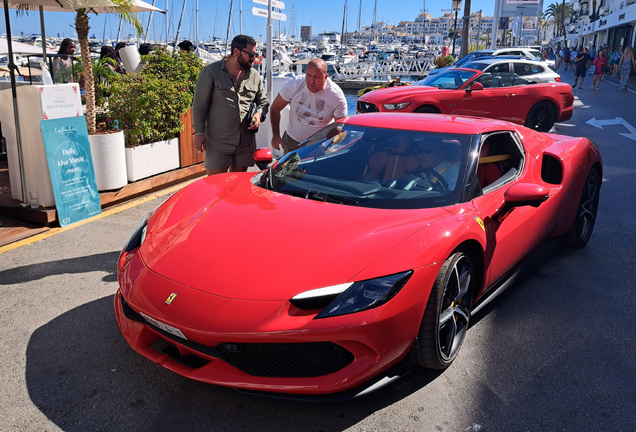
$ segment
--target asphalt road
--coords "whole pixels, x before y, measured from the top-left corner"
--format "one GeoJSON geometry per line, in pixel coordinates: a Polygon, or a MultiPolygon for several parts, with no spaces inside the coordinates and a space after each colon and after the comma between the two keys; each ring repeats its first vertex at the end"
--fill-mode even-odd
{"type": "MultiPolygon", "coordinates": [[[[115,271],[118,252],[139,220],[165,198],[160,198],[0,255],[0,431],[306,431],[636,431],[634,408],[636,400],[636,257],[636,141],[620,134],[630,132],[624,124],[596,127],[586,123],[589,119],[608,120],[620,117],[636,127],[636,94],[618,90],[617,86],[603,82],[601,91],[590,90],[591,78],[582,92],[576,91],[577,105],[572,120],[554,127],[556,132],[590,137],[602,150],[605,170],[597,226],[588,247],[577,252],[550,242],[536,253],[536,263],[524,278],[475,317],[459,358],[443,374],[417,370],[402,380],[367,397],[346,403],[301,403],[245,395],[226,388],[189,381],[159,367],[134,352],[120,335],[113,312],[113,295],[117,288],[115,271]]],[[[565,81],[573,82],[572,72],[564,72],[565,81]]]]}

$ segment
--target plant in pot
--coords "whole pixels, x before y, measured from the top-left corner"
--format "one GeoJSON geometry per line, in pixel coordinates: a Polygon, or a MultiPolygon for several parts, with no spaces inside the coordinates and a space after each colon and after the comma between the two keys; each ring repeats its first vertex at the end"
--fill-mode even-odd
{"type": "Polygon", "coordinates": [[[198,74],[203,65],[194,54],[178,52],[170,53],[164,49],[159,49],[144,57],[144,67],[140,72],[117,76],[109,81],[109,116],[112,124],[116,122],[124,132],[126,148],[126,161],[129,181],[135,181],[162,172],[168,171],[179,167],[179,151],[176,136],[183,128],[181,117],[191,106],[198,74]]]}

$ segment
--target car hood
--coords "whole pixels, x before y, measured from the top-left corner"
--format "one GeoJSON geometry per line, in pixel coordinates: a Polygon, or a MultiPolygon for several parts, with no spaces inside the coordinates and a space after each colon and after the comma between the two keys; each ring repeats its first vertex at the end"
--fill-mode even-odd
{"type": "MultiPolygon", "coordinates": [[[[140,249],[140,255],[150,270],[166,278],[205,292],[234,299],[257,300],[286,300],[303,291],[344,283],[355,279],[355,275],[414,233],[450,213],[444,209],[393,210],[373,209],[320,202],[273,192],[253,185],[250,181],[252,173],[212,175],[183,189],[160,207],[149,221],[145,240],[140,249]]],[[[408,269],[396,268],[395,273],[408,269]]]]}
{"type": "Polygon", "coordinates": [[[427,93],[445,91],[439,89],[436,87],[431,87],[423,85],[413,85],[409,86],[404,86],[380,89],[374,91],[366,94],[359,99],[359,101],[375,102],[380,101],[383,103],[391,103],[394,101],[400,101],[410,97],[427,93]]]}

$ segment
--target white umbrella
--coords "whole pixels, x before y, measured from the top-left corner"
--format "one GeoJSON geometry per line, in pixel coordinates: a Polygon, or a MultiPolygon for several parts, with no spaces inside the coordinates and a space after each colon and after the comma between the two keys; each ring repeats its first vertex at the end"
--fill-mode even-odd
{"type": "MultiPolygon", "coordinates": [[[[41,5],[44,11],[51,12],[74,12],[79,9],[87,9],[91,12],[98,13],[118,12],[111,0],[19,0],[15,3],[10,3],[9,7],[14,9],[26,5],[29,9],[38,10],[41,5]]],[[[149,11],[165,12],[141,0],[133,0],[130,2],[132,5],[130,12],[151,12],[149,11]]]]}
{"type": "MultiPolygon", "coordinates": [[[[42,48],[37,47],[27,44],[16,42],[12,42],[12,50],[14,54],[42,54],[42,48]]],[[[0,38],[0,55],[8,54],[8,43],[6,38],[0,38]]]]}

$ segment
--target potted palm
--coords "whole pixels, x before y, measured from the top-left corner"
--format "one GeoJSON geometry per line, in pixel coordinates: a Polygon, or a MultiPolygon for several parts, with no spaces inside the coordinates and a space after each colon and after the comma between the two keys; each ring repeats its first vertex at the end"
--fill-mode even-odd
{"type": "Polygon", "coordinates": [[[126,148],[126,162],[129,181],[134,181],[179,167],[179,145],[177,137],[184,127],[180,117],[191,107],[197,77],[202,65],[200,59],[191,53],[176,52],[172,53],[159,49],[144,57],[143,69],[139,72],[117,76],[110,81],[109,90],[110,95],[108,114],[111,124],[116,123],[124,132],[126,148]]]}

